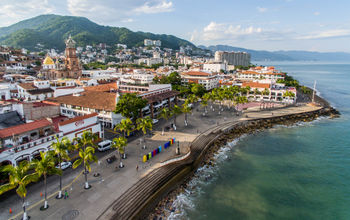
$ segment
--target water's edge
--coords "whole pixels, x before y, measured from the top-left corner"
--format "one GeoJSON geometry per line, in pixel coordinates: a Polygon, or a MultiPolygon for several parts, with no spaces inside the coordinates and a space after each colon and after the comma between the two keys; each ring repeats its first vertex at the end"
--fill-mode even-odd
{"type": "Polygon", "coordinates": [[[339,112],[335,109],[327,106],[315,111],[272,117],[268,118],[256,119],[241,122],[223,130],[218,134],[216,138],[211,141],[208,145],[203,147],[202,154],[193,162],[192,169],[189,170],[185,176],[182,170],[177,171],[182,174],[182,178],[176,177],[177,181],[171,180],[163,185],[161,191],[157,191],[152,195],[153,201],[145,205],[141,211],[135,215],[142,218],[153,219],[154,216],[158,216],[165,208],[169,207],[169,203],[173,201],[176,196],[186,189],[186,185],[192,178],[200,167],[214,165],[214,155],[219,151],[221,147],[239,138],[245,134],[251,134],[255,132],[271,128],[276,125],[293,125],[301,121],[306,122],[312,121],[321,116],[338,116],[339,112]]]}

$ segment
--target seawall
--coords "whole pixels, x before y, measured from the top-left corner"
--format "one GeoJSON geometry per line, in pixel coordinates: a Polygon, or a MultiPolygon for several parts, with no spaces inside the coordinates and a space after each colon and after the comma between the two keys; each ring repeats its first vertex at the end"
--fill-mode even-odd
{"type": "Polygon", "coordinates": [[[158,168],[154,170],[135,184],[130,188],[101,214],[98,219],[141,219],[146,218],[162,198],[181,184],[201,165],[206,158],[217,150],[221,146],[243,134],[253,132],[257,130],[266,129],[278,124],[289,125],[301,121],[311,121],[320,116],[335,116],[340,113],[333,108],[326,105],[316,110],[305,112],[278,116],[274,116],[262,118],[246,119],[241,121],[225,123],[209,129],[201,134],[192,142],[190,155],[183,160],[174,162],[158,168]]]}

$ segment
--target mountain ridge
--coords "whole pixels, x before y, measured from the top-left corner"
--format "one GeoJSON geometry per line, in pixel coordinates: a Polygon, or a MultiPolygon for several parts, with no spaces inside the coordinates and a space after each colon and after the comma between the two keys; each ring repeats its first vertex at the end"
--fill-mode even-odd
{"type": "Polygon", "coordinates": [[[134,32],[124,27],[103,26],[91,21],[85,17],[67,16],[49,14],[45,15],[41,15],[28,19],[19,22],[9,26],[0,28],[0,44],[16,47],[23,47],[34,51],[37,43],[43,44],[45,49],[53,48],[63,50],[64,48],[64,41],[70,34],[79,46],[91,45],[101,43],[105,43],[112,46],[118,43],[127,45],[128,47],[139,46],[143,45],[143,40],[147,38],[149,39],[162,41],[162,47],[177,49],[181,46],[189,46],[194,47],[196,46],[186,40],[171,35],[161,34],[156,34],[138,31],[134,32]]]}

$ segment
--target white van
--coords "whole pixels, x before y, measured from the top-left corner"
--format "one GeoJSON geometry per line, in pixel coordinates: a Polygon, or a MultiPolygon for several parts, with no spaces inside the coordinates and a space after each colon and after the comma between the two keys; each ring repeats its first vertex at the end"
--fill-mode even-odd
{"type": "Polygon", "coordinates": [[[112,141],[108,140],[104,140],[106,141],[103,141],[99,143],[98,144],[98,151],[102,152],[107,150],[111,149],[111,145],[112,141]]]}

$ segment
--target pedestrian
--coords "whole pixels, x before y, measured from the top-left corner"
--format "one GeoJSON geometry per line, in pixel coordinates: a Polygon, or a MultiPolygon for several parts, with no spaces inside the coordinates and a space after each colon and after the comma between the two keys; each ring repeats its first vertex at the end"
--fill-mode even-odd
{"type": "Polygon", "coordinates": [[[64,199],[67,199],[69,197],[68,194],[67,190],[65,190],[64,195],[64,199]]]}
{"type": "Polygon", "coordinates": [[[138,168],[139,168],[137,164],[136,166],[136,170],[138,173],[138,168]]]}

